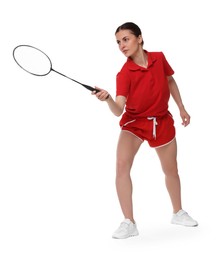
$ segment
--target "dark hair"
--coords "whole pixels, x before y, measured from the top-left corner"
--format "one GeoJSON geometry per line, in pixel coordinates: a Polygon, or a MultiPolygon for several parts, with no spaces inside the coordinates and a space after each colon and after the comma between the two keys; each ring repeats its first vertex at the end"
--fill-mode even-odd
{"type": "MultiPolygon", "coordinates": [[[[121,30],[130,30],[132,34],[133,34],[137,37],[141,35],[142,35],[141,28],[140,30],[139,26],[132,22],[127,22],[119,26],[116,30],[115,35],[121,30]]],[[[142,46],[144,43],[144,41],[142,41],[142,46]]]]}

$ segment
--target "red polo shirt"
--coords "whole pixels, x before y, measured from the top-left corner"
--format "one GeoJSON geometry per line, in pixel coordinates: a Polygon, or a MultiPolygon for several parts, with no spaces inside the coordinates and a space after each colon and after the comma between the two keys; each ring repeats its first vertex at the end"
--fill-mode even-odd
{"type": "Polygon", "coordinates": [[[127,99],[125,110],[123,117],[124,124],[126,120],[132,119],[148,117],[152,117],[153,116],[158,117],[167,114],[168,110],[168,103],[170,94],[167,77],[174,74],[173,70],[167,61],[163,53],[161,52],[149,52],[145,51],[148,56],[148,67],[144,68],[136,64],[129,58],[123,66],[121,70],[117,75],[116,82],[116,96],[125,96],[127,99]]]}

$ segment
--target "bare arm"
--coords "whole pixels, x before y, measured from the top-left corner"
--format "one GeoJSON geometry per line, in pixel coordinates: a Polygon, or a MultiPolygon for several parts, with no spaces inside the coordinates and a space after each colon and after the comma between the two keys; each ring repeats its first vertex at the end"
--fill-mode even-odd
{"type": "Polygon", "coordinates": [[[113,98],[110,95],[109,98],[105,101],[107,102],[109,107],[111,111],[114,115],[119,117],[123,112],[124,111],[124,107],[126,102],[126,98],[123,96],[117,96],[114,102],[113,98]]]}
{"type": "Polygon", "coordinates": [[[171,95],[173,98],[179,109],[181,118],[182,118],[182,123],[185,127],[186,126],[190,123],[190,116],[185,109],[185,107],[184,107],[180,93],[180,92],[176,83],[176,82],[172,76],[171,75],[168,79],[169,87],[171,95]]]}
{"type": "Polygon", "coordinates": [[[95,88],[100,90],[100,92],[96,93],[93,90],[92,94],[95,95],[96,95],[97,98],[102,101],[106,101],[111,111],[115,116],[119,116],[123,113],[126,101],[126,98],[123,96],[117,96],[115,100],[111,97],[111,96],[107,91],[102,89],[97,88],[95,88]]]}

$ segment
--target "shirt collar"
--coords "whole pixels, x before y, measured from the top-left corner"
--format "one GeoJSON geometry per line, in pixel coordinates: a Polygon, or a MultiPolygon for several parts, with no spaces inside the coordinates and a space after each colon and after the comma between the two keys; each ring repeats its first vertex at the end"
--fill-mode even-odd
{"type": "Polygon", "coordinates": [[[155,61],[156,61],[156,57],[155,56],[154,57],[152,53],[148,52],[145,50],[143,50],[147,53],[148,57],[148,67],[146,68],[144,68],[140,66],[133,62],[134,61],[130,58],[127,59],[127,65],[129,70],[146,70],[151,66],[152,66],[155,61]]]}

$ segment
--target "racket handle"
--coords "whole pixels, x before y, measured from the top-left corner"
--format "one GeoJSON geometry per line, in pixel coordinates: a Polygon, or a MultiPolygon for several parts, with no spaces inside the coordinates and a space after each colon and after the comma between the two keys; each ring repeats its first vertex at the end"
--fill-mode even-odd
{"type": "Polygon", "coordinates": [[[97,93],[101,91],[90,86],[84,84],[80,84],[89,90],[91,91],[95,91],[97,93]]]}

